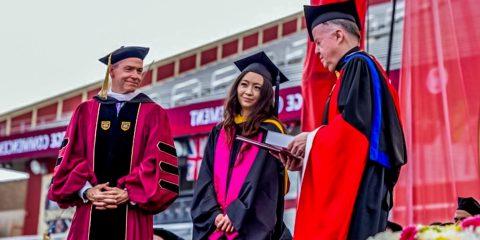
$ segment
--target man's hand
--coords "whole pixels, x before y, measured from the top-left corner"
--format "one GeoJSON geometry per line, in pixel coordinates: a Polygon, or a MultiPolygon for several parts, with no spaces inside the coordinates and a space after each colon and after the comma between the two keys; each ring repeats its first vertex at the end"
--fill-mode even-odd
{"type": "Polygon", "coordinates": [[[113,209],[117,208],[117,206],[126,202],[129,200],[128,191],[120,189],[116,187],[109,187],[108,184],[110,183],[103,183],[105,184],[100,184],[93,187],[87,190],[86,195],[88,200],[92,202],[96,209],[100,210],[113,209]]]}
{"type": "Polygon", "coordinates": [[[302,158],[304,158],[305,154],[306,144],[308,133],[309,132],[303,132],[299,134],[293,139],[293,140],[287,147],[287,148],[292,154],[293,155],[302,158]]]}
{"type": "Polygon", "coordinates": [[[109,209],[113,209],[117,207],[116,204],[116,200],[112,198],[110,193],[106,192],[109,183],[108,182],[103,184],[99,184],[91,188],[86,191],[86,196],[89,201],[94,205],[96,209],[102,210],[109,209]]]}
{"type": "Polygon", "coordinates": [[[287,150],[291,153],[289,154],[283,153],[281,152],[277,154],[272,152],[269,153],[278,159],[279,159],[288,170],[294,171],[298,171],[302,169],[303,164],[303,160],[305,156],[306,140],[307,140],[308,132],[304,132],[297,135],[287,147],[287,150]],[[295,156],[296,158],[292,157],[291,155],[295,156]]]}
{"type": "Polygon", "coordinates": [[[286,168],[291,171],[298,171],[302,169],[303,163],[303,158],[295,158],[288,154],[282,152],[278,153],[270,152],[270,154],[281,161],[285,168],[286,168]]]}
{"type": "Polygon", "coordinates": [[[108,187],[107,185],[106,190],[106,192],[104,193],[110,194],[110,195],[112,199],[116,200],[116,205],[120,205],[128,201],[129,200],[128,191],[127,193],[126,189],[122,189],[115,187],[108,187]]]}

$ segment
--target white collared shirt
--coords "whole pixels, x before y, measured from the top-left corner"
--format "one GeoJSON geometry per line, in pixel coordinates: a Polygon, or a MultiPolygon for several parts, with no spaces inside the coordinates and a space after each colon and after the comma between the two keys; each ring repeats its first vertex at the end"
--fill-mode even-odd
{"type": "Polygon", "coordinates": [[[126,101],[130,101],[131,100],[139,94],[139,92],[135,91],[128,93],[125,94],[113,92],[110,88],[107,93],[107,95],[121,102],[116,103],[117,117],[118,115],[120,110],[123,106],[126,101]]]}

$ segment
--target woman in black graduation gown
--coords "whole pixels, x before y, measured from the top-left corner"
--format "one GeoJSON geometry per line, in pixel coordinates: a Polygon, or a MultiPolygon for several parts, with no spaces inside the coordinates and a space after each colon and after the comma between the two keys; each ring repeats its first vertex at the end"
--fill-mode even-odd
{"type": "Polygon", "coordinates": [[[241,73],[234,82],[231,88],[225,104],[224,120],[211,131],[205,151],[198,179],[195,186],[191,212],[193,224],[193,239],[292,239],[291,234],[283,222],[284,202],[284,196],[288,188],[288,176],[285,169],[280,162],[266,151],[234,139],[237,134],[258,141],[264,141],[268,131],[285,132],[275,113],[273,83],[274,81],[278,91],[278,85],[288,80],[262,51],[244,59],[235,62],[241,73]]]}

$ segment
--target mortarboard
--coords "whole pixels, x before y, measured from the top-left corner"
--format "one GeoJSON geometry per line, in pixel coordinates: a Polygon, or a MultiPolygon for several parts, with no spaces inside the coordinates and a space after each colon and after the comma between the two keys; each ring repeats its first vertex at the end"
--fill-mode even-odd
{"type": "Polygon", "coordinates": [[[108,59],[111,54],[111,64],[114,64],[118,62],[127,58],[138,58],[143,60],[148,53],[150,48],[133,46],[125,47],[123,46],[118,49],[107,55],[99,59],[99,61],[107,65],[108,65],[108,59]]]}

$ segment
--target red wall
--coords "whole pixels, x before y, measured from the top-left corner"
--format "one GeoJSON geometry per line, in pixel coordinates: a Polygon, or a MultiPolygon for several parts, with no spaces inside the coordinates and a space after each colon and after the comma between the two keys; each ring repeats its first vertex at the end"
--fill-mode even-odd
{"type": "Polygon", "coordinates": [[[2,136],[6,135],[6,119],[5,121],[1,121],[0,124],[0,136],[2,136]]]}
{"type": "Polygon", "coordinates": [[[243,38],[243,45],[242,49],[245,50],[254,47],[258,45],[258,32],[255,32],[255,33],[248,35],[244,37],[243,38]]]}
{"type": "Polygon", "coordinates": [[[87,92],[87,99],[90,99],[97,95],[100,90],[100,88],[96,88],[96,89],[91,90],[87,92]]]}
{"type": "Polygon", "coordinates": [[[282,36],[287,36],[285,35],[291,34],[297,31],[297,19],[295,19],[290,21],[282,23],[282,36]]]}
{"type": "Polygon", "coordinates": [[[174,76],[175,67],[175,63],[173,62],[171,62],[158,67],[157,70],[157,81],[158,81],[174,76]]]}
{"type": "Polygon", "coordinates": [[[56,102],[50,105],[37,109],[37,118],[36,123],[39,124],[45,123],[52,122],[56,120],[56,118],[58,103],[56,102]]]}
{"type": "Polygon", "coordinates": [[[228,42],[222,45],[222,58],[224,58],[232,55],[237,53],[238,51],[238,39],[235,39],[235,40],[228,42]]]}
{"type": "Polygon", "coordinates": [[[143,79],[141,83],[141,87],[143,87],[151,84],[152,82],[152,72],[150,69],[148,72],[144,73],[143,79]]]}
{"type": "Polygon", "coordinates": [[[18,133],[22,131],[23,130],[29,129],[31,125],[32,112],[28,112],[26,113],[12,118],[11,127],[11,134],[14,133],[18,133]],[[23,124],[23,128],[22,126],[23,124]]]}
{"type": "Polygon", "coordinates": [[[71,97],[63,101],[62,112],[62,116],[68,115],[68,114],[72,113],[81,102],[82,100],[82,96],[80,95],[76,95],[78,96],[71,97]]]}
{"type": "Polygon", "coordinates": [[[213,62],[217,60],[217,55],[218,47],[215,46],[215,47],[205,50],[201,52],[201,63],[200,63],[202,66],[211,62],[213,62]]]}
{"type": "Polygon", "coordinates": [[[185,57],[181,59],[180,60],[179,73],[184,73],[182,72],[188,71],[195,68],[196,64],[196,54],[185,57]]]}
{"type": "Polygon", "coordinates": [[[263,38],[262,43],[266,43],[274,40],[278,38],[278,25],[274,25],[276,26],[273,26],[264,30],[263,31],[263,38]]]}

